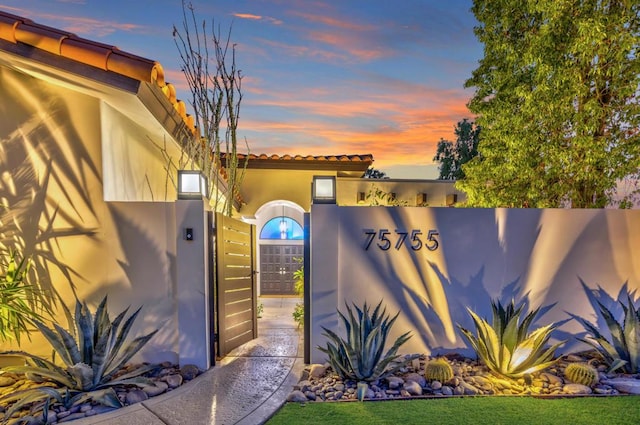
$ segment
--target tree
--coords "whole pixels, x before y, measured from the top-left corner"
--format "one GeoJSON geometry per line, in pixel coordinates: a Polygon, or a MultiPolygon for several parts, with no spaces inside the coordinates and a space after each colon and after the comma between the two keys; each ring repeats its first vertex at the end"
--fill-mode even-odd
{"type": "Polygon", "coordinates": [[[503,1],[475,0],[472,10],[480,24],[474,31],[484,46],[484,57],[465,85],[476,89],[468,108],[477,115],[476,123],[482,127],[479,155],[463,167],[467,178],[456,184],[467,193],[469,205],[495,207],[603,207],[610,204],[618,181],[638,173],[640,166],[640,59],[638,55],[640,31],[640,2],[633,0],[507,0],[503,1]]]}
{"type": "Polygon", "coordinates": [[[246,166],[241,168],[237,156],[237,132],[242,96],[241,86],[242,74],[236,65],[235,44],[231,44],[231,27],[225,39],[221,37],[220,27],[216,29],[212,22],[210,33],[203,19],[200,30],[192,4],[183,2],[183,34],[174,25],[173,36],[182,63],[181,69],[187,81],[192,97],[190,104],[193,109],[197,129],[200,134],[183,145],[183,155],[181,167],[190,166],[203,172],[210,182],[210,196],[214,196],[215,210],[231,216],[234,201],[238,195],[246,166]],[[225,170],[226,178],[221,173],[221,167],[225,170]]]}
{"type": "Polygon", "coordinates": [[[376,169],[372,167],[369,167],[365,172],[362,178],[379,179],[388,179],[385,172],[376,169]]]}
{"type": "Polygon", "coordinates": [[[468,162],[478,154],[478,146],[480,131],[480,127],[474,125],[474,122],[469,121],[465,118],[457,123],[454,132],[456,136],[456,143],[442,139],[438,143],[436,156],[432,159],[440,164],[439,170],[440,172],[438,179],[443,180],[460,180],[465,178],[465,174],[461,166],[468,162]]]}

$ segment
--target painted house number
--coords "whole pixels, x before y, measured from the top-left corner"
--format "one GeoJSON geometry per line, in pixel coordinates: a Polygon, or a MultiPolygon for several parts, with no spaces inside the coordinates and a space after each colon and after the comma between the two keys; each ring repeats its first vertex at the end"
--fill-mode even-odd
{"type": "Polygon", "coordinates": [[[397,229],[393,233],[388,229],[363,229],[366,239],[364,245],[364,250],[369,250],[375,240],[375,245],[380,249],[384,251],[389,250],[393,245],[397,251],[405,244],[415,251],[425,248],[431,251],[437,250],[439,246],[438,236],[439,232],[434,229],[430,229],[425,235],[420,229],[414,229],[410,231],[411,232],[397,229]]]}

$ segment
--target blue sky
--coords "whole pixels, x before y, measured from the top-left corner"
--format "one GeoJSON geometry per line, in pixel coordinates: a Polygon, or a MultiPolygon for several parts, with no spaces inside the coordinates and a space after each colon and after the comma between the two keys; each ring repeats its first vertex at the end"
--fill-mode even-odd
{"type": "MultiPolygon", "coordinates": [[[[201,0],[192,2],[198,18],[221,26],[224,34],[232,24],[232,41],[237,44],[237,64],[244,76],[239,134],[247,139],[252,153],[317,155],[334,154],[374,154],[375,167],[396,178],[432,178],[438,175],[432,161],[439,138],[452,140],[454,125],[463,118],[473,118],[465,106],[474,91],[462,87],[482,56],[482,48],[472,32],[476,22],[470,10],[472,0],[310,0],[201,0]]],[[[165,70],[167,81],[175,83],[180,98],[188,103],[190,97],[180,70],[179,56],[172,37],[172,27],[182,27],[181,0],[0,0],[0,9],[93,40],[117,46],[123,50],[159,61],[165,70]]]]}

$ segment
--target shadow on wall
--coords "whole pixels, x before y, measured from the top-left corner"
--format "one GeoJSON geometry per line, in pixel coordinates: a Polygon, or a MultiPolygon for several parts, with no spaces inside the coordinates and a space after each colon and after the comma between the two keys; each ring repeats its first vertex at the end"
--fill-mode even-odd
{"type": "Polygon", "coordinates": [[[95,291],[90,297],[93,303],[100,300],[106,290],[110,295],[110,299],[118,305],[142,306],[142,312],[131,335],[145,334],[159,328],[158,333],[149,342],[142,352],[142,361],[159,362],[168,360],[177,363],[178,359],[178,333],[173,317],[176,308],[174,304],[176,297],[176,279],[175,230],[169,223],[175,223],[174,203],[150,202],[118,202],[107,204],[110,215],[119,236],[113,240],[120,246],[112,247],[112,252],[121,252],[117,257],[117,263],[124,273],[129,286],[123,286],[121,281],[115,282],[96,282],[95,291]]]}
{"type": "Polygon", "coordinates": [[[629,241],[640,235],[640,231],[625,211],[563,210],[497,210],[375,207],[364,209],[340,207],[338,308],[343,308],[344,301],[375,304],[382,298],[391,313],[402,310],[395,333],[413,329],[414,336],[407,345],[408,350],[420,349],[415,340],[432,351],[461,351],[467,347],[455,325],[471,328],[472,323],[466,308],[470,308],[481,317],[491,318],[491,300],[524,302],[528,310],[541,307],[535,326],[556,322],[561,326],[553,334],[555,340],[568,340],[562,350],[571,351],[587,348],[572,337],[583,328],[568,316],[568,310],[582,312],[594,304],[590,291],[577,276],[584,274],[591,280],[607,282],[606,286],[599,288],[600,297],[620,291],[617,276],[637,278],[637,267],[627,246],[615,246],[616,234],[628,234],[629,241]],[[412,229],[419,230],[424,241],[429,230],[437,230],[438,247],[432,251],[410,249],[412,229]],[[375,235],[367,250],[367,232],[375,235]]]}
{"type": "Polygon", "coordinates": [[[46,306],[50,308],[60,300],[61,277],[72,293],[76,294],[75,281],[82,278],[73,267],[65,263],[61,245],[64,241],[79,237],[95,238],[95,226],[86,223],[95,222],[95,212],[92,205],[87,181],[89,176],[99,179],[99,171],[82,143],[71,122],[69,109],[63,101],[48,94],[46,86],[36,80],[21,78],[0,69],[0,77],[3,82],[0,86],[0,114],[3,118],[0,125],[0,170],[4,170],[0,176],[0,255],[6,255],[9,250],[16,251],[33,261],[28,276],[28,282],[37,288],[46,306]],[[32,93],[38,93],[39,97],[28,96],[32,93]]]}

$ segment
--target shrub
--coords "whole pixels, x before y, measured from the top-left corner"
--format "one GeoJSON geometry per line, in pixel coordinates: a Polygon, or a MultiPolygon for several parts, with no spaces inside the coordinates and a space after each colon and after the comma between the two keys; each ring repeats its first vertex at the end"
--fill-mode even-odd
{"type": "Polygon", "coordinates": [[[453,372],[452,368],[445,358],[439,358],[438,359],[432,360],[427,363],[425,367],[425,373],[424,375],[427,381],[432,381],[436,380],[443,383],[448,381],[453,378],[453,372]]]}
{"type": "Polygon", "coordinates": [[[304,326],[304,303],[296,303],[293,313],[292,313],[294,321],[297,323],[298,327],[299,328],[304,326]]]}
{"type": "Polygon", "coordinates": [[[477,336],[459,325],[458,326],[478,356],[492,372],[500,376],[511,378],[519,378],[527,374],[544,369],[555,363],[553,359],[555,349],[564,342],[555,344],[548,348],[544,348],[557,325],[553,324],[541,327],[530,333],[529,328],[540,310],[531,311],[519,324],[524,307],[524,302],[516,307],[513,300],[505,309],[501,303],[492,301],[493,321],[491,325],[485,320],[476,315],[471,309],[467,309],[473,320],[477,331],[477,336]]]}
{"type": "Polygon", "coordinates": [[[37,298],[34,293],[33,287],[25,282],[25,277],[30,265],[25,258],[21,258],[14,252],[10,250],[6,263],[0,265],[0,288],[0,341],[5,342],[11,339],[15,339],[19,346],[20,338],[23,333],[29,334],[31,327],[31,320],[36,319],[40,320],[42,319],[37,310],[37,298]]]}
{"type": "MultiPolygon", "coordinates": [[[[304,259],[302,258],[296,257],[293,259],[301,265],[293,274],[294,282],[294,290],[297,296],[302,297],[304,296],[304,267],[302,264],[304,259]]],[[[294,320],[297,324],[299,328],[304,326],[304,303],[296,303],[294,310],[292,314],[294,320]]]]}
{"type": "Polygon", "coordinates": [[[127,336],[141,308],[124,320],[128,307],[111,322],[107,310],[107,297],[105,296],[93,316],[85,303],[76,302],[75,319],[69,322],[69,331],[54,323],[54,329],[49,328],[39,321],[35,320],[35,324],[54,349],[54,362],[49,360],[21,351],[9,351],[1,354],[18,354],[27,358],[28,366],[11,366],[4,369],[16,373],[24,373],[26,377],[37,382],[52,383],[62,388],[38,388],[15,392],[0,398],[1,404],[16,402],[4,415],[8,417],[24,405],[29,403],[65,397],[70,405],[81,403],[89,399],[113,407],[122,407],[112,387],[119,385],[148,385],[152,382],[141,375],[155,368],[151,365],[143,365],[121,372],[124,366],[155,334],[157,330],[126,343],[127,336]],[[54,363],[56,353],[64,366],[60,366],[54,363]]]}
{"type": "Polygon", "coordinates": [[[324,333],[329,339],[326,348],[317,347],[328,355],[330,364],[334,371],[343,379],[352,379],[358,381],[373,381],[391,375],[419,356],[417,355],[406,356],[401,360],[397,354],[398,350],[411,336],[409,331],[398,337],[390,349],[384,354],[385,345],[390,329],[398,316],[399,312],[391,319],[386,312],[386,308],[381,311],[382,300],[371,313],[366,301],[362,309],[353,304],[357,314],[355,316],[352,310],[346,303],[348,318],[338,310],[338,314],[346,329],[347,339],[342,338],[332,331],[323,326],[324,333]]]}
{"type": "Polygon", "coordinates": [[[627,305],[619,301],[624,311],[624,318],[621,324],[616,320],[610,310],[598,301],[600,315],[604,318],[611,335],[611,341],[601,334],[595,325],[584,319],[576,316],[572,316],[580,322],[591,335],[579,340],[588,344],[595,348],[600,354],[608,366],[610,372],[620,369],[626,373],[640,373],[640,309],[635,309],[632,299],[631,294],[627,294],[627,305]]]}
{"type": "Polygon", "coordinates": [[[567,366],[564,373],[566,378],[575,383],[585,385],[590,387],[596,384],[599,378],[597,370],[592,366],[590,364],[581,362],[572,363],[567,366]]]}

